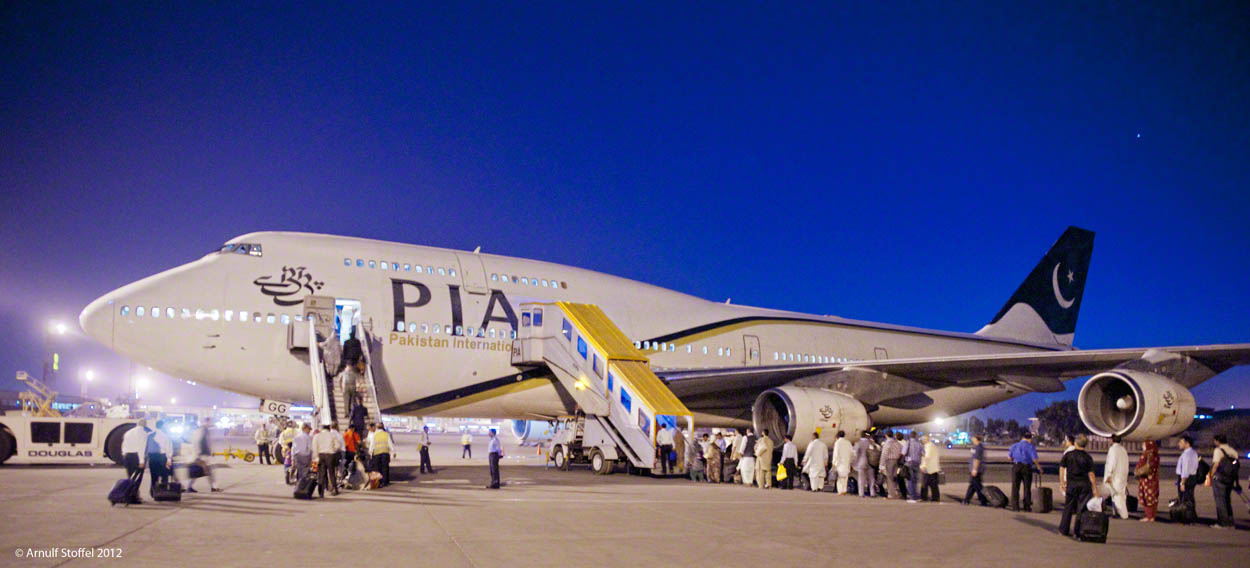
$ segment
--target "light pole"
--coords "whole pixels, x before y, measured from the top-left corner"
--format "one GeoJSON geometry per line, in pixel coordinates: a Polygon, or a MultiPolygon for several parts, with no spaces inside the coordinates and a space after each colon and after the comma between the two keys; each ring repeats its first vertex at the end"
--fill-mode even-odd
{"type": "Polygon", "coordinates": [[[88,387],[89,383],[93,382],[94,378],[94,370],[88,369],[83,372],[83,374],[81,397],[85,399],[87,397],[88,387]]]}
{"type": "Polygon", "coordinates": [[[52,353],[50,345],[51,335],[63,335],[68,331],[68,327],[64,323],[57,321],[50,321],[44,328],[43,332],[44,344],[44,358],[45,358],[41,380],[50,388],[53,386],[50,380],[55,374],[54,363],[47,360],[56,357],[56,353],[52,353]]]}

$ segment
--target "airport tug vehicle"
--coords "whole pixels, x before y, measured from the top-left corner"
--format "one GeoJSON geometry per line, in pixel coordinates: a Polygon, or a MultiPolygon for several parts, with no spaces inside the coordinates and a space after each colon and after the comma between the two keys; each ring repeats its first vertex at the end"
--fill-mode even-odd
{"type": "Polygon", "coordinates": [[[560,417],[564,423],[550,449],[549,458],[559,469],[567,469],[570,463],[588,463],[596,474],[610,474],[623,462],[631,472],[647,473],[657,466],[656,430],[670,424],[693,432],[693,414],[650,369],[648,357],[636,348],[619,328],[595,305],[564,302],[521,304],[520,327],[512,348],[511,363],[520,368],[546,368],[566,404],[570,416],[560,417]]]}
{"type": "Polygon", "coordinates": [[[19,394],[22,410],[9,411],[0,417],[0,463],[25,464],[122,464],[121,448],[123,435],[137,423],[137,418],[80,418],[63,416],[53,406],[57,393],[36,378],[19,371],[16,379],[27,385],[28,391],[19,394]]]}

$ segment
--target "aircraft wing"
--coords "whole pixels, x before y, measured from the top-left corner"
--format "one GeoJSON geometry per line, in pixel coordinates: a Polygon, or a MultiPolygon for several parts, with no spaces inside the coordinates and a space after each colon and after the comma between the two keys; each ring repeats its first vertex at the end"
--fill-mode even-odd
{"type": "Polygon", "coordinates": [[[672,391],[692,408],[712,408],[707,404],[726,409],[743,404],[764,390],[798,381],[802,385],[831,387],[841,382],[844,390],[867,404],[896,399],[933,389],[952,386],[974,386],[997,383],[1011,385],[1026,391],[1057,392],[1063,389],[1062,380],[1103,372],[1152,352],[1182,355],[1211,370],[1185,386],[1190,387],[1233,366],[1250,364],[1250,344],[1215,345],[1054,351],[999,354],[906,358],[831,364],[814,364],[706,369],[655,369],[656,374],[665,380],[672,391]]]}

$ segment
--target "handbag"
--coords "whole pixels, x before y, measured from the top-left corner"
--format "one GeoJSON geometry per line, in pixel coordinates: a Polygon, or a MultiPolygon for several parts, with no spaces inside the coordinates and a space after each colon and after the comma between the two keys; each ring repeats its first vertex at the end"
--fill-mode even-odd
{"type": "Polygon", "coordinates": [[[1133,472],[1135,477],[1147,477],[1150,473],[1150,468],[1148,463],[1141,463],[1135,467],[1133,472]]]}
{"type": "Polygon", "coordinates": [[[776,478],[779,481],[785,480],[788,476],[787,470],[784,465],[778,465],[778,469],[776,478]]]}

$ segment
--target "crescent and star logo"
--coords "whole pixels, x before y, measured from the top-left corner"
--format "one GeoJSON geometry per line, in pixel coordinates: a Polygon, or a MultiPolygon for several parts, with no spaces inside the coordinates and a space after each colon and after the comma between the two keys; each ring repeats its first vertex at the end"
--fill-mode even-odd
{"type": "MultiPolygon", "coordinates": [[[[1060,280],[1059,276],[1062,263],[1057,263],[1052,272],[1052,286],[1054,295],[1057,302],[1063,309],[1068,309],[1074,304],[1076,297],[1074,296],[1070,299],[1064,297],[1060,287],[1060,280]]],[[[1066,273],[1067,286],[1071,286],[1074,283],[1075,275],[1073,271],[1069,270],[1066,273]]]]}
{"type": "Polygon", "coordinates": [[[289,306],[301,304],[303,300],[302,294],[305,290],[310,294],[315,293],[324,286],[324,282],[315,280],[306,267],[295,267],[283,266],[280,276],[262,276],[254,280],[253,284],[259,287],[262,294],[272,297],[275,304],[281,306],[289,306]]]}

